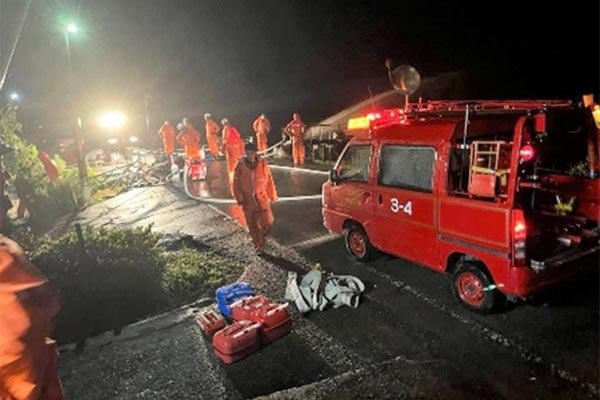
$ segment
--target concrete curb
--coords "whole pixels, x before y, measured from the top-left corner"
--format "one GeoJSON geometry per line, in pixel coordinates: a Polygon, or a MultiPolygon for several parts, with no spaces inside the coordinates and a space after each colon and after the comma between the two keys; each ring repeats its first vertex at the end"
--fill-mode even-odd
{"type": "MultiPolygon", "coordinates": [[[[150,334],[157,331],[166,329],[181,323],[187,320],[197,312],[199,308],[206,307],[215,300],[211,298],[203,298],[194,302],[164,313],[153,316],[126,326],[121,330],[120,334],[115,335],[113,331],[108,331],[85,340],[85,349],[92,349],[115,343],[137,338],[141,336],[150,334]]],[[[77,347],[77,343],[69,343],[59,347],[59,352],[63,352],[74,351],[77,347]]]]}
{"type": "Polygon", "coordinates": [[[302,399],[335,398],[332,396],[323,396],[330,392],[336,392],[338,387],[361,376],[369,376],[377,373],[384,366],[388,366],[397,364],[401,364],[407,368],[414,368],[422,364],[433,364],[440,365],[444,364],[444,360],[439,360],[435,359],[429,360],[412,360],[402,356],[398,356],[387,360],[374,363],[372,363],[363,367],[349,370],[334,376],[325,379],[312,382],[306,385],[291,388],[271,393],[267,395],[255,397],[251,400],[281,400],[302,399]]]}

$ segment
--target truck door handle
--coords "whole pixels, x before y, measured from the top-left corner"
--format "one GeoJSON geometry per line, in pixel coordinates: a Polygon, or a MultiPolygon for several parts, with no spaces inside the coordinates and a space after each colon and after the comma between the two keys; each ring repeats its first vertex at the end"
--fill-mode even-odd
{"type": "Polygon", "coordinates": [[[383,203],[383,197],[380,193],[378,196],[378,203],[381,204],[383,203]]]}

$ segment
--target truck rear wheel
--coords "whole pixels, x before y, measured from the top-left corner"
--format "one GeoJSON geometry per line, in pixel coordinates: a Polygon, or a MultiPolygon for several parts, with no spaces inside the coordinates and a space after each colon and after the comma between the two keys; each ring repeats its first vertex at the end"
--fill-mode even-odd
{"type": "Polygon", "coordinates": [[[459,264],[453,274],[452,285],[453,292],[457,299],[467,308],[472,311],[482,314],[488,314],[498,309],[501,305],[503,296],[493,285],[493,281],[481,267],[474,263],[464,262],[459,264]]]}
{"type": "Polygon", "coordinates": [[[363,262],[371,260],[375,251],[370,242],[366,233],[361,226],[352,224],[347,227],[344,231],[345,244],[348,252],[357,260],[363,262]]]}

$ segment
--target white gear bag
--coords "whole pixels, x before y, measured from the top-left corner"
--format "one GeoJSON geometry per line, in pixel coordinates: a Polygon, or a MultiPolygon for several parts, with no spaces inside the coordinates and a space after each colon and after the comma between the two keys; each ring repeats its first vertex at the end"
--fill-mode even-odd
{"type": "Polygon", "coordinates": [[[365,291],[365,285],[361,280],[353,276],[347,275],[330,275],[325,277],[325,282],[322,283],[323,278],[323,273],[317,270],[313,270],[306,274],[298,286],[297,279],[297,274],[294,272],[289,272],[287,281],[285,299],[291,302],[294,302],[301,313],[305,313],[313,310],[317,310],[321,311],[330,305],[334,308],[345,306],[357,308],[360,302],[360,295],[365,291]]]}

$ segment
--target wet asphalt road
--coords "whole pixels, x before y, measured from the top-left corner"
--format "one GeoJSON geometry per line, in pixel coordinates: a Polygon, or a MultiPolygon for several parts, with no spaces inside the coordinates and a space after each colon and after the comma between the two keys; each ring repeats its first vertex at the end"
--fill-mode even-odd
{"type": "MultiPolygon", "coordinates": [[[[282,200],[273,204],[273,211],[277,221],[274,227],[273,235],[279,243],[286,245],[296,245],[308,240],[328,236],[322,224],[320,200],[290,201],[282,200]]],[[[216,207],[234,217],[244,225],[245,222],[242,211],[232,200],[227,182],[227,173],[224,162],[209,162],[208,166],[207,179],[203,181],[197,181],[189,182],[188,187],[192,196],[208,199],[231,200],[225,204],[215,203],[216,207]]],[[[283,169],[272,165],[272,172],[276,185],[279,197],[287,197],[313,195],[321,193],[321,187],[327,178],[327,173],[323,171],[316,171],[312,173],[290,170],[286,165],[283,169]]]]}
{"type": "MultiPolygon", "coordinates": [[[[278,202],[273,207],[276,218],[274,237],[279,243],[296,248],[306,259],[321,263],[324,269],[339,274],[352,274],[361,278],[369,287],[364,302],[357,310],[343,309],[311,314],[307,318],[356,354],[365,365],[377,365],[399,357],[416,363],[426,369],[421,363],[431,363],[430,371],[439,382],[465,397],[516,398],[596,398],[598,394],[599,372],[599,337],[598,260],[590,259],[590,272],[526,303],[519,303],[502,313],[489,316],[480,316],[464,310],[451,295],[447,277],[409,262],[383,255],[369,264],[359,264],[346,254],[341,239],[331,240],[322,225],[320,200],[278,202]]],[[[306,195],[319,193],[326,176],[279,169],[272,169],[280,196],[306,195]]],[[[209,164],[209,178],[206,183],[194,183],[189,187],[195,197],[228,198],[223,161],[209,164]]],[[[231,204],[216,204],[218,208],[244,223],[239,208],[231,204]]],[[[247,387],[244,398],[267,393],[264,389],[245,386],[241,381],[237,387],[247,387]]],[[[273,262],[283,269],[293,269],[286,260],[274,258],[273,262]]],[[[312,380],[302,373],[302,379],[295,384],[288,382],[283,387],[298,386],[312,380]]],[[[329,372],[322,371],[311,379],[316,382],[329,372]]],[[[396,371],[397,376],[405,379],[405,371],[396,371]]]]}

